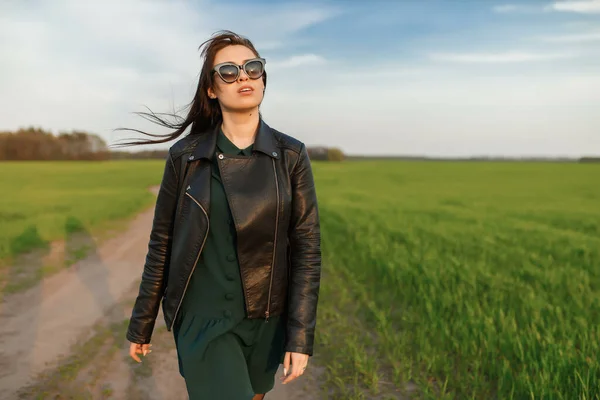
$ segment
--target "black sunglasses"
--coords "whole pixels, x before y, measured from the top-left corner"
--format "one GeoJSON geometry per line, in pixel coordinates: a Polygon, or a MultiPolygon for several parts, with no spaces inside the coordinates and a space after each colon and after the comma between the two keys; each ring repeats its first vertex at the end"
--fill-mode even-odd
{"type": "Polygon", "coordinates": [[[255,58],[246,61],[243,65],[238,65],[232,62],[226,62],[215,65],[212,71],[217,73],[224,82],[229,83],[235,82],[238,78],[242,69],[250,79],[258,79],[264,74],[266,61],[264,58],[255,58]]]}

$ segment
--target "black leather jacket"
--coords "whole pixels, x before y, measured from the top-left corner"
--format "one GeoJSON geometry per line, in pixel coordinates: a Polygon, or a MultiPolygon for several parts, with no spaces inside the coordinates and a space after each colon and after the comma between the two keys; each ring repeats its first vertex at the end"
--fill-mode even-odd
{"type": "MultiPolygon", "coordinates": [[[[269,127],[261,118],[254,144],[252,158],[219,155],[219,162],[223,184],[227,193],[237,234],[238,256],[248,318],[265,318],[282,314],[287,320],[285,351],[296,352],[312,355],[321,270],[320,227],[316,193],[311,166],[306,147],[301,141],[269,127]]],[[[126,336],[130,342],[146,344],[150,342],[161,302],[168,331],[172,329],[190,278],[201,253],[209,228],[208,212],[210,195],[211,159],[216,147],[217,128],[212,131],[189,135],[181,139],[170,148],[155,208],[154,218],[141,282],[126,336]]]]}

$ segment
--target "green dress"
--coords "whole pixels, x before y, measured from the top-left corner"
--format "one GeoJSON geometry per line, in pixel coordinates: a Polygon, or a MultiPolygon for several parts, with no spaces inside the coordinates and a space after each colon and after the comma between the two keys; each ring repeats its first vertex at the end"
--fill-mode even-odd
{"type": "Polygon", "coordinates": [[[236,248],[236,231],[224,189],[221,182],[216,154],[252,156],[252,145],[244,149],[238,148],[219,130],[216,152],[213,156],[209,215],[210,227],[201,256],[192,274],[173,330],[178,356],[180,373],[185,379],[190,400],[218,399],[239,400],[251,400],[254,394],[267,392],[273,388],[276,370],[283,361],[285,330],[283,318],[276,316],[265,319],[250,319],[246,317],[241,277],[236,248]]]}

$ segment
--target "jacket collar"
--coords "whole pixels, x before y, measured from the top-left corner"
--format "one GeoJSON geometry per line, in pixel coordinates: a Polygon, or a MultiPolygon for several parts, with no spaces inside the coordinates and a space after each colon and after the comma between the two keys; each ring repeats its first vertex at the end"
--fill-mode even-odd
{"type": "MultiPolygon", "coordinates": [[[[253,146],[253,151],[258,151],[278,160],[280,157],[280,151],[275,138],[273,130],[260,117],[258,129],[253,146]]],[[[188,161],[196,160],[201,158],[205,158],[211,160],[216,148],[217,137],[220,129],[220,123],[213,128],[205,132],[199,133],[200,138],[199,139],[192,154],[188,159],[188,161]]]]}
{"type": "Polygon", "coordinates": [[[226,155],[235,155],[252,156],[253,144],[251,144],[245,148],[240,149],[233,143],[227,137],[223,132],[222,129],[219,129],[217,137],[216,146],[217,151],[224,153],[226,155]]]}

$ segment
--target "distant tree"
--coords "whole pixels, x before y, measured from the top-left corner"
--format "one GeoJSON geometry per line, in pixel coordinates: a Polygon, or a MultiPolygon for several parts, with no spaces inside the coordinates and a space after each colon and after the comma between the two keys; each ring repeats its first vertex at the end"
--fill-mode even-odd
{"type": "MultiPolygon", "coordinates": [[[[107,144],[99,135],[77,130],[69,132],[61,132],[57,135],[39,128],[30,127],[11,132],[0,132],[0,160],[97,160],[120,159],[165,159],[168,153],[167,149],[132,152],[120,151],[109,151],[107,144]]],[[[344,153],[338,148],[329,148],[322,146],[309,146],[307,150],[310,160],[333,161],[341,161],[345,159],[344,153]]]]}
{"type": "Polygon", "coordinates": [[[327,149],[326,147],[318,146],[314,146],[312,147],[307,147],[307,149],[308,155],[311,160],[327,160],[327,149]]]}
{"type": "Polygon", "coordinates": [[[51,133],[38,128],[31,128],[20,129],[15,132],[0,132],[0,160],[100,160],[109,158],[109,153],[105,141],[97,135],[84,132],[62,133],[56,136],[51,133]]]}
{"type": "Polygon", "coordinates": [[[322,146],[311,146],[306,148],[310,159],[312,160],[327,161],[341,161],[345,159],[344,154],[341,149],[337,148],[329,148],[322,146]]]}
{"type": "Polygon", "coordinates": [[[329,148],[327,152],[327,159],[330,161],[343,161],[345,157],[344,154],[341,149],[337,148],[329,148]]]}
{"type": "Polygon", "coordinates": [[[581,157],[579,160],[579,162],[584,163],[600,163],[600,157],[581,157]]]}

